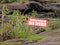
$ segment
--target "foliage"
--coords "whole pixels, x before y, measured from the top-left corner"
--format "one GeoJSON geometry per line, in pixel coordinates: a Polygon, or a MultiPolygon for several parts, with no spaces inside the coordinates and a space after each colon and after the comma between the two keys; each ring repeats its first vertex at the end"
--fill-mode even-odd
{"type": "Polygon", "coordinates": [[[58,20],[56,21],[51,21],[50,25],[51,29],[56,29],[60,28],[60,23],[59,25],[60,21],[58,20]]]}
{"type": "Polygon", "coordinates": [[[48,22],[48,26],[44,28],[46,31],[53,30],[59,29],[60,27],[60,19],[50,19],[52,18],[48,19],[49,21],[48,22]]]}
{"type": "MultiPolygon", "coordinates": [[[[45,36],[40,36],[40,35],[38,35],[32,32],[32,27],[28,26],[27,22],[29,17],[34,17],[35,18],[37,14],[36,13],[34,10],[32,15],[28,15],[28,14],[25,15],[24,14],[21,14],[21,12],[18,11],[18,10],[14,10],[14,13],[12,14],[11,19],[7,23],[4,23],[3,33],[5,34],[5,38],[8,38],[7,33],[11,38],[26,38],[26,39],[29,39],[29,41],[32,41],[32,40],[39,40],[39,39],[45,38],[45,36]],[[36,15],[35,14],[36,14],[36,15]],[[34,16],[35,15],[35,16],[34,16]]],[[[4,36],[2,37],[3,38],[4,36]]],[[[5,13],[5,12],[4,13],[5,13]]]]}
{"type": "Polygon", "coordinates": [[[11,15],[9,13],[13,11],[11,10],[9,10],[6,5],[3,4],[2,8],[3,10],[4,15],[9,15],[7,14],[11,15]]]}
{"type": "Polygon", "coordinates": [[[4,42],[0,42],[0,45],[22,45],[21,42],[10,43],[4,42]]]}
{"type": "Polygon", "coordinates": [[[32,28],[30,28],[27,24],[27,18],[30,16],[26,15],[24,17],[24,14],[21,15],[21,13],[20,15],[18,11],[14,11],[14,13],[12,17],[15,18],[11,20],[13,20],[13,23],[11,23],[15,25],[13,30],[12,33],[11,33],[13,38],[26,38],[30,40],[36,40],[44,38],[44,36],[40,36],[35,34],[32,32],[32,28]],[[16,20],[15,21],[15,19],[16,19],[16,20]]]}

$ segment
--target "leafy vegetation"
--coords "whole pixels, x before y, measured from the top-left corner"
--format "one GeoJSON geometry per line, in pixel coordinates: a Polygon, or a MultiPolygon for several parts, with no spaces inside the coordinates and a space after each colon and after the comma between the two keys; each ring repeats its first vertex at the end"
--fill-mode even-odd
{"type": "Polygon", "coordinates": [[[60,23],[60,19],[53,19],[55,18],[51,19],[51,18],[47,20],[49,20],[48,23],[48,27],[43,28],[47,31],[51,30],[55,30],[60,28],[60,24],[58,23],[60,23]]]}
{"type": "MultiPolygon", "coordinates": [[[[33,10],[32,13],[33,11],[32,15],[25,14],[27,15],[21,14],[21,12],[17,10],[14,10],[12,15],[10,19],[9,21],[8,19],[8,22],[3,24],[3,28],[2,37],[3,41],[6,40],[11,39],[15,38],[13,39],[20,38],[25,38],[29,40],[29,42],[33,41],[34,40],[38,40],[44,38],[46,38],[46,36],[41,36],[34,33],[33,34],[33,30],[32,27],[27,24],[28,19],[29,17],[34,18],[36,18],[37,14],[36,11],[33,10]],[[8,34],[8,35],[7,36],[7,34],[8,34]],[[5,35],[5,36],[4,37],[4,35],[5,35]]],[[[4,9],[5,5],[3,8],[4,15],[5,13],[6,15],[5,7],[4,9]]]]}
{"type": "Polygon", "coordinates": [[[60,28],[60,23],[59,25],[60,21],[59,20],[57,21],[53,21],[50,23],[50,27],[53,29],[57,29],[60,28]]]}
{"type": "MultiPolygon", "coordinates": [[[[44,38],[45,38],[45,36],[41,36],[37,35],[32,32],[33,31],[31,27],[27,25],[27,19],[29,16],[30,15],[25,15],[25,17],[22,13],[22,15],[20,14],[19,16],[19,11],[14,11],[12,18],[14,19],[10,20],[10,22],[13,26],[14,24],[13,29],[12,33],[11,33],[13,38],[26,38],[30,40],[38,40],[44,38]]],[[[33,17],[35,17],[34,15],[33,17]]],[[[33,15],[33,14],[32,13],[32,15],[33,15]]]]}
{"type": "Polygon", "coordinates": [[[0,42],[0,45],[23,45],[19,42],[20,43],[14,42],[16,43],[11,43],[3,42],[5,43],[0,42]]]}

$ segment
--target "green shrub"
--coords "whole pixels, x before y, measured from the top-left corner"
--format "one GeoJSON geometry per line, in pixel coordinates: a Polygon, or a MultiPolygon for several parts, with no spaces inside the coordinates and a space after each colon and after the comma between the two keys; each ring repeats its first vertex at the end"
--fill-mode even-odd
{"type": "MultiPolygon", "coordinates": [[[[27,15],[21,14],[18,10],[14,10],[14,14],[13,12],[11,19],[6,23],[4,23],[3,33],[5,33],[5,38],[9,37],[7,36],[8,32],[10,32],[9,36],[12,38],[25,38],[30,40],[28,41],[43,39],[41,38],[45,38],[45,36],[41,36],[34,33],[33,34],[32,27],[30,27],[27,23],[28,20],[26,20],[30,17],[31,17],[35,18],[37,14],[36,13],[34,10],[32,15],[25,14],[27,15]]],[[[5,13],[5,12],[4,11],[4,13],[5,13]]]]}
{"type": "MultiPolygon", "coordinates": [[[[41,39],[45,36],[40,36],[35,34],[35,33],[32,32],[32,28],[27,25],[27,18],[30,16],[26,15],[22,14],[22,15],[18,12],[20,11],[14,11],[13,15],[12,18],[13,16],[12,20],[12,24],[14,24],[14,29],[12,30],[12,34],[11,32],[13,38],[26,38],[32,40],[36,40],[34,39],[38,40],[36,39],[41,39]]],[[[31,16],[34,17],[36,16],[31,16]]]]}

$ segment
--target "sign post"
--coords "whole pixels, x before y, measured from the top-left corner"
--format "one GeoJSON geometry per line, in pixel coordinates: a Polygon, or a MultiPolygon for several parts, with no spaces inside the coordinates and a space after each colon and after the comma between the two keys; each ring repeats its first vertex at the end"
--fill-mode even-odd
{"type": "Polygon", "coordinates": [[[39,26],[43,27],[47,27],[48,23],[48,21],[46,20],[42,20],[38,19],[28,18],[28,25],[39,26]]]}

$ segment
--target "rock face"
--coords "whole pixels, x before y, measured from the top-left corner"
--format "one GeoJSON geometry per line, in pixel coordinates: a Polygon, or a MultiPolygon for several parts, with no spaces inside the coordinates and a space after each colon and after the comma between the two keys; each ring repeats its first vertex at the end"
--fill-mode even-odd
{"type": "Polygon", "coordinates": [[[48,31],[45,32],[39,34],[41,35],[48,36],[48,38],[43,39],[31,44],[27,44],[30,45],[60,45],[60,32],[55,32],[55,30],[52,31],[52,30],[48,31]]]}
{"type": "Polygon", "coordinates": [[[54,2],[60,2],[60,0],[28,0],[30,1],[34,1],[42,3],[49,2],[51,3],[52,2],[56,3],[54,2]]]}
{"type": "MultiPolygon", "coordinates": [[[[9,3],[9,4],[5,4],[8,7],[8,9],[11,9],[11,10],[20,10],[22,13],[27,14],[33,11],[32,10],[34,10],[38,12],[40,17],[43,15],[44,16],[47,15],[47,17],[53,16],[53,17],[56,17],[56,14],[58,14],[58,16],[60,16],[59,14],[60,14],[60,4],[57,4],[57,3],[39,3],[38,0],[36,1],[36,0],[33,0],[33,1],[28,1],[23,3],[18,3],[19,2],[9,3]],[[47,14],[48,13],[48,14],[47,14]]],[[[0,11],[0,14],[2,11],[0,11]]],[[[40,2],[41,0],[39,0],[40,2]]],[[[0,8],[1,8],[1,5],[0,8]]],[[[43,0],[42,0],[43,1],[43,0]]]]}

